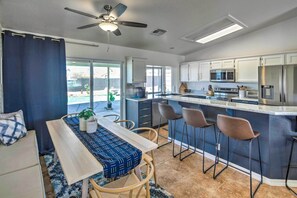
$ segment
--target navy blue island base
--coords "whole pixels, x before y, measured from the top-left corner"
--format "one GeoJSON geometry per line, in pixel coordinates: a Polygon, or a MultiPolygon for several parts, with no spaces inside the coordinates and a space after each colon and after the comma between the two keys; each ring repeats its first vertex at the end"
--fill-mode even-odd
{"type": "MultiPolygon", "coordinates": [[[[177,113],[182,114],[182,107],[201,109],[204,113],[206,118],[209,120],[215,121],[218,114],[230,115],[247,119],[251,124],[254,130],[260,132],[260,142],[263,172],[263,176],[270,179],[279,179],[284,180],[286,175],[291,142],[292,141],[287,134],[291,131],[296,131],[296,116],[284,116],[251,112],[233,109],[232,110],[224,108],[177,101],[169,100],[168,102],[174,109],[177,113]]],[[[248,158],[249,146],[248,142],[237,141],[230,139],[230,162],[246,169],[249,169],[248,158]]],[[[214,140],[214,133],[212,132],[213,128],[210,127],[206,132],[206,152],[215,156],[216,151],[215,148],[216,143],[214,140]]],[[[253,161],[253,172],[260,173],[257,143],[253,144],[253,151],[252,155],[253,161]]],[[[227,160],[227,137],[221,134],[220,157],[227,160]]],[[[177,120],[176,129],[176,140],[180,141],[183,129],[184,119],[177,120]]],[[[289,179],[296,180],[297,178],[297,168],[292,167],[290,171],[290,175],[289,179]]],[[[190,137],[189,144],[194,147],[193,130],[189,127],[188,129],[190,137]]],[[[196,138],[199,138],[198,143],[198,149],[202,149],[202,132],[201,135],[197,135],[196,138]]],[[[297,157],[292,156],[292,164],[297,164],[297,157]]],[[[294,152],[297,156],[297,150],[296,146],[294,152]]]]}

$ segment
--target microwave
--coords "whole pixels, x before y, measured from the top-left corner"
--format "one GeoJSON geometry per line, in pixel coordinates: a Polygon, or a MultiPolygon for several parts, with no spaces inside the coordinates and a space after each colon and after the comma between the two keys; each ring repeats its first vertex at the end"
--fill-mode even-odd
{"type": "Polygon", "coordinates": [[[213,82],[235,82],[235,69],[215,69],[210,71],[210,81],[213,82]]]}

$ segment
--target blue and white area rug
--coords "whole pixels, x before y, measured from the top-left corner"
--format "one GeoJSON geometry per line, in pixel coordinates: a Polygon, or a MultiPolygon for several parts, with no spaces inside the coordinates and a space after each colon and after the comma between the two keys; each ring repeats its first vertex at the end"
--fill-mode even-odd
{"type": "MultiPolygon", "coordinates": [[[[78,182],[70,186],[69,187],[65,178],[60,164],[58,160],[55,164],[54,160],[53,162],[54,156],[52,152],[51,154],[45,155],[44,156],[45,162],[47,167],[51,182],[55,192],[56,198],[76,198],[81,197],[81,190],[82,182],[78,182]]],[[[173,196],[161,187],[156,187],[153,180],[150,181],[150,186],[151,198],[173,198],[173,196]]],[[[108,179],[104,178],[103,173],[98,173],[100,174],[97,174],[92,177],[99,185],[103,185],[108,183],[108,179]]],[[[91,189],[91,185],[89,182],[89,186],[91,189]]]]}

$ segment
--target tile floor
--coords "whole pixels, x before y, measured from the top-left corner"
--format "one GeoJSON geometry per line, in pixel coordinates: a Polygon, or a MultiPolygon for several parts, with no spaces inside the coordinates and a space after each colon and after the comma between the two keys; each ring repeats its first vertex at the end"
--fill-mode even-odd
{"type": "MultiPolygon", "coordinates": [[[[169,144],[155,151],[156,168],[158,177],[158,183],[169,192],[174,195],[175,198],[214,198],[212,197],[221,198],[238,198],[249,197],[249,176],[230,168],[225,171],[215,180],[212,179],[212,168],[208,173],[204,174],[202,172],[202,157],[198,154],[193,155],[180,162],[178,158],[172,158],[172,144],[169,144]]],[[[260,188],[255,197],[268,198],[290,198],[296,197],[288,191],[285,187],[276,187],[263,184],[260,188]]],[[[41,156],[46,194],[48,198],[53,198],[54,196],[53,189],[50,182],[44,162],[43,158],[41,156]]],[[[207,166],[214,162],[207,160],[205,165],[207,166]]],[[[141,135],[145,136],[148,134],[144,133],[141,135]]],[[[164,129],[162,133],[167,133],[164,129]]],[[[254,181],[255,186],[258,184],[254,181]]]]}

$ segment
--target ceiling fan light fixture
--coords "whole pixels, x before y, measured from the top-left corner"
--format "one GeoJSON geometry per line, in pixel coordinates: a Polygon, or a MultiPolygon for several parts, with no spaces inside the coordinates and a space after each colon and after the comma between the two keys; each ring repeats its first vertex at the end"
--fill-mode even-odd
{"type": "Polygon", "coordinates": [[[116,30],[117,28],[118,30],[118,26],[116,24],[108,22],[103,22],[99,24],[99,26],[102,30],[107,31],[111,31],[112,32],[116,30]]]}

